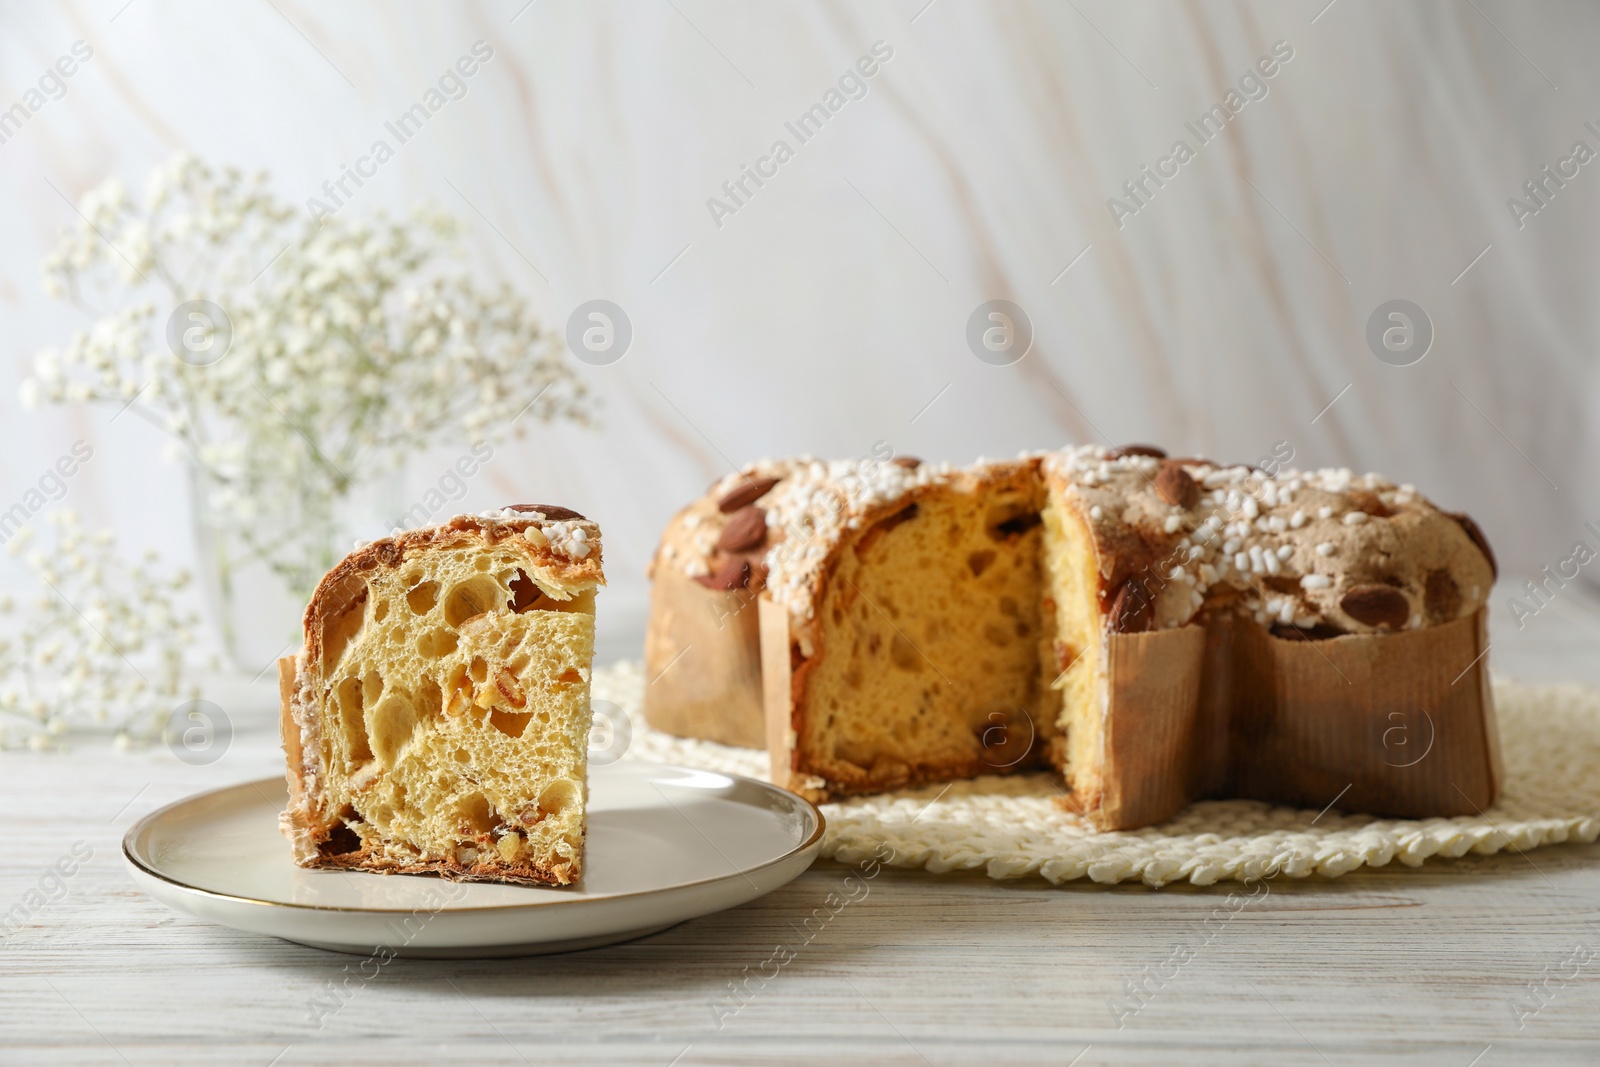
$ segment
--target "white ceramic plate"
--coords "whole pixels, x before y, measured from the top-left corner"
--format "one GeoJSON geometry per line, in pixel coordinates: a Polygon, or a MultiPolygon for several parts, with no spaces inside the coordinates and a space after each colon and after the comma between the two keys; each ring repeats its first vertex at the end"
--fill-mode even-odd
{"type": "Polygon", "coordinates": [[[139,886],[168,905],[202,919],[334,951],[434,958],[528,955],[594,947],[654,933],[685,920],[749,902],[791,881],[811,865],[820,848],[825,821],[817,808],[794,794],[751,779],[673,766],[623,762],[591,768],[585,871],[579,885],[557,888],[450,882],[433,877],[299,869],[293,863],[276,819],[288,796],[283,778],[265,779],[193,796],[154,812],[133,826],[124,839],[124,855],[139,886]]]}

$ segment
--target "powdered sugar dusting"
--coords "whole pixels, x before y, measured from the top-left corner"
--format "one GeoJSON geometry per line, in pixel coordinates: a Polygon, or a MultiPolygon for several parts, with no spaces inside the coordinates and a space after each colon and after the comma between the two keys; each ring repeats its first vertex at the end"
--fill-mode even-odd
{"type": "MultiPolygon", "coordinates": [[[[1088,516],[1100,543],[1113,543],[1132,530],[1159,555],[1138,577],[1154,601],[1154,627],[1165,628],[1187,624],[1221,591],[1264,626],[1276,624],[1308,629],[1328,622],[1347,632],[1371,632],[1375,628],[1345,614],[1340,598],[1353,584],[1378,582],[1398,588],[1412,604],[1414,619],[1423,617],[1426,577],[1438,571],[1482,578],[1488,563],[1467,547],[1457,525],[1414,492],[1374,474],[1356,475],[1348,468],[1266,471],[1240,465],[1223,467],[1201,460],[1177,460],[1201,491],[1189,510],[1170,505],[1156,493],[1153,479],[1164,461],[1144,455],[1114,456],[1110,450],[1091,445],[1067,449],[1046,458],[1043,470],[1063,488],[1063,496],[1088,516]]],[[[1461,597],[1453,619],[1475,612],[1483,601],[1475,594],[1461,597]]]]}
{"type": "MultiPolygon", "coordinates": [[[[1041,460],[1046,480],[1058,485],[1063,501],[1086,517],[1100,544],[1144,544],[1156,557],[1142,561],[1141,579],[1154,598],[1153,626],[1178,627],[1196,618],[1218,595],[1262,624],[1310,629],[1326,623],[1346,632],[1373,632],[1374,627],[1350,617],[1340,608],[1342,597],[1356,584],[1383,583],[1402,590],[1414,617],[1440,623],[1476,611],[1492,581],[1488,566],[1458,526],[1408,486],[1344,468],[1261,470],[1242,465],[1222,466],[1198,459],[1173,461],[1091,445],[1020,455],[1019,461],[1041,460]],[[1153,484],[1164,463],[1178,462],[1199,491],[1191,507],[1160,497],[1153,484]],[[1425,600],[1428,577],[1442,571],[1458,584],[1462,595],[1452,617],[1449,599],[1429,613],[1425,600]]],[[[766,521],[765,587],[797,622],[812,619],[815,577],[845,536],[919,488],[992,474],[1000,465],[986,460],[962,469],[943,463],[911,466],[868,460],[824,461],[804,455],[793,459],[764,459],[721,479],[670,526],[658,559],[695,578],[707,575],[728,517],[716,505],[728,495],[762,480],[776,480],[772,488],[755,500],[766,521]]]]}
{"type": "Polygon", "coordinates": [[[586,519],[549,520],[544,512],[511,508],[488,509],[476,515],[457,515],[445,525],[477,525],[497,536],[520,536],[536,547],[547,547],[554,553],[575,561],[586,559],[599,548],[600,534],[598,524],[586,519]]]}

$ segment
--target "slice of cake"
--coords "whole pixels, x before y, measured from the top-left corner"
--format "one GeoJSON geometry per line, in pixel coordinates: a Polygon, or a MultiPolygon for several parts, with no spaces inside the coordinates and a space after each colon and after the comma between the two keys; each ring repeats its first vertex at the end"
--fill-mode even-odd
{"type": "Polygon", "coordinates": [[[280,821],[299,866],[439,874],[450,879],[562,885],[580,878],[583,859],[595,589],[603,583],[599,527],[569,509],[548,505],[520,505],[377,541],[353,552],[321,581],[305,614],[305,649],[279,663],[290,802],[280,821]]]}

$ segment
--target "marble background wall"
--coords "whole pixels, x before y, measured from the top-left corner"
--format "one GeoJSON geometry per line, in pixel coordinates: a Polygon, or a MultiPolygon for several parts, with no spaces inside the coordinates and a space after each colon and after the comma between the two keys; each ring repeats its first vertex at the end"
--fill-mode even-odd
{"type": "MultiPolygon", "coordinates": [[[[281,193],[303,202],[479,40],[495,57],[350,203],[353,211],[434,201],[466,220],[477,269],[518,286],[561,328],[578,303],[603,296],[626,309],[636,336],[621,362],[577,369],[605,405],[599,430],[539,427],[473,480],[464,508],[528,499],[567,502],[606,526],[612,626],[634,625],[645,599],[643,570],[663,521],[731,464],[770,454],[864,455],[878,442],[927,458],[961,461],[1077,441],[1158,441],[1177,451],[1249,460],[1289,441],[1297,465],[1377,468],[1481,519],[1511,572],[1556,562],[1600,511],[1595,482],[1598,166],[1586,166],[1520,227],[1506,201],[1600,125],[1600,9],[1591,4],[1348,0],[1244,4],[896,0],[882,3],[570,2],[342,4],[113,1],[0,6],[0,108],[9,106],[78,39],[94,51],[66,89],[0,147],[0,508],[12,501],[77,437],[98,449],[62,503],[181,564],[194,556],[184,472],[162,462],[158,432],[101,408],[21,409],[16,390],[38,348],[62,342],[78,315],[41,295],[38,264],[83,192],[111,174],[139,187],[149,169],[180,148],[219,164],[269,168],[281,193]],[[964,340],[969,314],[993,297],[1016,301],[1033,321],[1033,350],[1012,367],[981,363],[964,340]],[[1405,368],[1379,362],[1364,340],[1369,315],[1395,297],[1420,305],[1436,333],[1426,358],[1405,368]],[[875,45],[893,54],[819,133],[802,145],[785,129],[875,45]],[[1186,129],[1276,45],[1293,53],[1219,135],[1203,145],[1186,129]],[[1199,148],[1135,213],[1116,220],[1107,202],[1182,137],[1199,148]],[[796,152],[734,213],[715,217],[706,202],[782,137],[796,152]]],[[[409,492],[431,484],[465,442],[409,461],[409,492]]],[[[0,586],[22,581],[21,567],[2,560],[0,586]]]]}

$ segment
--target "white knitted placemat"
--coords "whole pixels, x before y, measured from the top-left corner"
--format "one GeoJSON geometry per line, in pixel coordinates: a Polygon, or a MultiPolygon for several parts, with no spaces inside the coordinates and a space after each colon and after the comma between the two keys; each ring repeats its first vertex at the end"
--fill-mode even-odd
{"type": "MultiPolygon", "coordinates": [[[[1506,778],[1501,797],[1483,816],[1398,820],[1278,807],[1255,801],[1198,801],[1164,824],[1130,832],[1100,832],[1054,803],[1063,794],[1051,774],[996,776],[911,789],[823,805],[828,825],[822,855],[846,862],[863,862],[885,843],[893,848],[892,864],[937,872],[980,868],[997,880],[1037,874],[1056,884],[1085,877],[1103,884],[1139,879],[1154,887],[1185,879],[1197,885],[1275,875],[1333,877],[1362,866],[1385,866],[1395,859],[1414,868],[1431,856],[1458,857],[1470,851],[1485,854],[1570,841],[1594,842],[1600,834],[1600,690],[1576,686],[1533,686],[1496,678],[1493,689],[1502,736],[1506,778]]],[[[619,705],[631,719],[632,740],[623,758],[685,765],[768,780],[765,752],[673,737],[648,728],[639,712],[644,680],[639,663],[626,662],[595,670],[593,697],[619,705]]]]}

